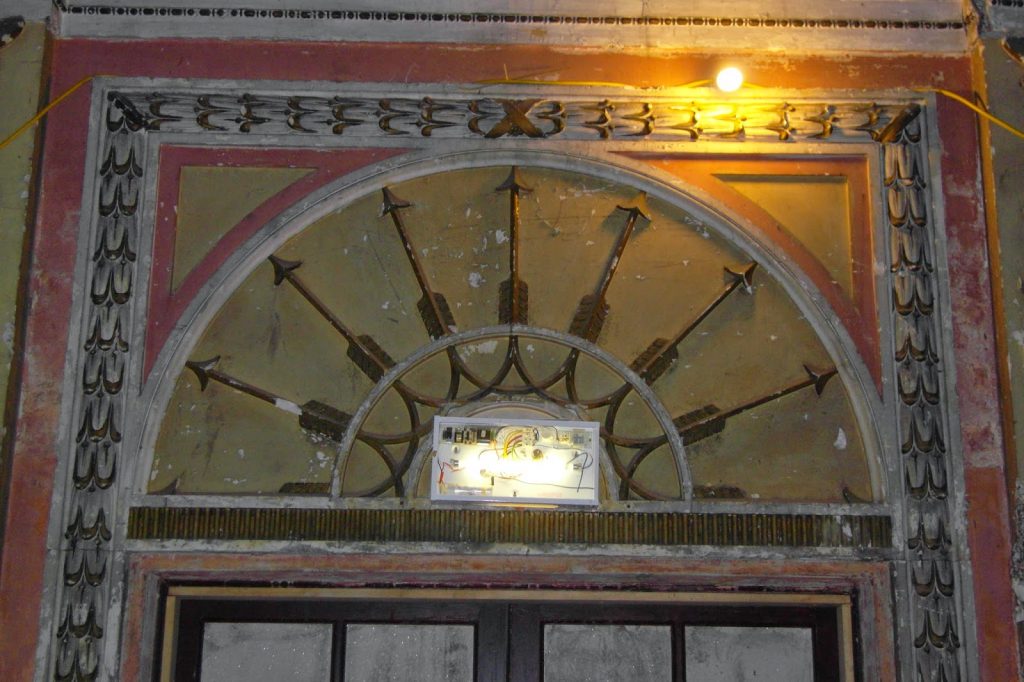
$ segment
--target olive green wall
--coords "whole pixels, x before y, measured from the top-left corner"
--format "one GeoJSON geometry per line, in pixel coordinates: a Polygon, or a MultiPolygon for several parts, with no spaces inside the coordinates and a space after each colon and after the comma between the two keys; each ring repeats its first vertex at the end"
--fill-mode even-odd
{"type": "MultiPolygon", "coordinates": [[[[991,156],[999,248],[995,254],[1001,273],[1001,291],[1005,313],[1003,331],[1005,339],[1009,385],[1003,388],[1004,396],[1008,390],[1012,403],[1013,452],[1007,452],[1008,466],[1016,469],[1016,497],[1015,502],[1016,536],[1011,559],[1011,573],[1017,601],[1015,611],[1019,634],[1018,645],[1024,650],[1024,530],[1024,407],[1024,194],[1020,191],[1024,184],[1024,141],[995,125],[991,125],[991,156]]],[[[984,65],[989,107],[992,113],[1019,129],[1024,129],[1024,65],[1007,50],[1001,40],[991,39],[984,43],[984,65]]],[[[1010,44],[1018,49],[1024,42],[1015,38],[1010,44]]]]}
{"type": "MultiPolygon", "coordinates": [[[[12,426],[13,410],[8,402],[19,310],[18,292],[24,243],[27,233],[29,202],[31,191],[35,138],[34,129],[26,132],[0,151],[0,396],[4,397],[5,404],[0,452],[0,518],[2,520],[6,498],[8,438],[12,426]]],[[[0,50],[0,139],[4,139],[35,113],[39,105],[46,30],[44,23],[28,23],[20,35],[0,50]]]]}

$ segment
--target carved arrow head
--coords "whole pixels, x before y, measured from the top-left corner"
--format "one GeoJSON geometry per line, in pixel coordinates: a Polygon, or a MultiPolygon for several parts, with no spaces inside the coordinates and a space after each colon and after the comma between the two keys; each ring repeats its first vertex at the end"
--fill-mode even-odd
{"type": "Polygon", "coordinates": [[[411,206],[411,204],[397,197],[387,186],[382,189],[383,201],[380,215],[382,216],[386,214],[392,213],[396,210],[402,208],[407,208],[411,206]]]}
{"type": "Polygon", "coordinates": [[[289,277],[290,273],[302,265],[302,261],[289,261],[281,259],[274,255],[267,257],[274,269],[274,285],[277,286],[285,279],[289,277]]]}
{"type": "Polygon", "coordinates": [[[188,361],[185,366],[196,374],[200,384],[201,390],[205,391],[210,379],[209,374],[210,370],[214,369],[220,359],[219,355],[210,359],[201,361],[188,361]]]}
{"type": "Polygon", "coordinates": [[[516,194],[523,193],[528,193],[534,191],[529,187],[522,183],[518,167],[513,166],[508,176],[504,182],[494,190],[499,191],[510,190],[516,194]]]}
{"type": "Polygon", "coordinates": [[[645,192],[641,192],[630,201],[617,205],[617,209],[629,212],[631,217],[641,216],[650,222],[650,212],[647,203],[647,196],[645,192]]]}
{"type": "Polygon", "coordinates": [[[803,367],[808,376],[812,380],[816,394],[820,396],[823,392],[828,381],[837,374],[837,369],[834,367],[824,371],[818,371],[805,364],[803,367]]]}
{"type": "Polygon", "coordinates": [[[756,262],[752,261],[746,265],[734,268],[726,266],[725,270],[729,275],[733,277],[735,282],[740,282],[747,294],[753,294],[752,281],[753,275],[758,265],[756,262]]]}

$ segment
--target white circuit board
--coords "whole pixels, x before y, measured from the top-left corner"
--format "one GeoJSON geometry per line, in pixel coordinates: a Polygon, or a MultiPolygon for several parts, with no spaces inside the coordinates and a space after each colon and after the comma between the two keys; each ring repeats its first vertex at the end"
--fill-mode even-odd
{"type": "Polygon", "coordinates": [[[434,417],[431,500],[493,503],[575,505],[597,506],[598,500],[600,425],[596,422],[587,422],[446,417],[434,417]]]}

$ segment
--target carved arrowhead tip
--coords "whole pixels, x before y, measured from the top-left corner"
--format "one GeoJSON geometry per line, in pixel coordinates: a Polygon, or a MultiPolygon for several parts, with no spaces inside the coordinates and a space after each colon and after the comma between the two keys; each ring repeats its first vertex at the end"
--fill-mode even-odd
{"type": "Polygon", "coordinates": [[[518,167],[513,166],[508,176],[502,184],[497,187],[495,191],[511,190],[515,192],[522,192],[527,193],[532,192],[532,188],[529,187],[522,183],[520,176],[518,167]]]}
{"type": "Polygon", "coordinates": [[[383,201],[380,215],[391,213],[398,209],[410,207],[411,204],[397,197],[387,186],[382,189],[383,201]]]}
{"type": "Polygon", "coordinates": [[[647,196],[645,192],[641,192],[630,201],[617,205],[618,209],[637,214],[650,222],[650,212],[647,203],[647,196]]]}
{"type": "Polygon", "coordinates": [[[302,261],[288,261],[280,258],[274,255],[267,257],[274,269],[274,285],[277,286],[293,271],[302,265],[302,261]]]}
{"type": "Polygon", "coordinates": [[[209,371],[213,369],[220,360],[220,356],[216,356],[210,359],[199,361],[190,361],[186,362],[186,367],[193,371],[196,375],[200,383],[201,390],[205,390],[209,382],[209,371]]]}
{"type": "Polygon", "coordinates": [[[837,369],[834,367],[824,371],[818,371],[805,364],[803,367],[808,376],[812,380],[816,394],[820,396],[823,392],[828,381],[837,374],[837,369]]]}
{"type": "Polygon", "coordinates": [[[734,278],[734,281],[741,282],[746,293],[753,294],[753,275],[758,265],[756,262],[752,261],[745,266],[734,268],[726,266],[725,271],[734,278]]]}

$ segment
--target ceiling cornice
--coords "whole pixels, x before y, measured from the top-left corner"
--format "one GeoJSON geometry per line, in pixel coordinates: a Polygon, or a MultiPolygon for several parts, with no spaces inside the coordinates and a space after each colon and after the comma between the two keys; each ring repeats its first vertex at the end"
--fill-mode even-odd
{"type": "Polygon", "coordinates": [[[323,0],[221,0],[215,4],[197,0],[56,0],[53,10],[55,30],[63,37],[143,38],[178,37],[292,40],[533,44],[598,49],[736,50],[741,49],[817,52],[904,52],[927,53],[960,52],[966,49],[966,34],[961,3],[955,0],[856,0],[765,2],[742,0],[727,3],[693,0],[679,13],[679,3],[660,1],[569,0],[565,2],[433,0],[330,2],[323,0]]]}

